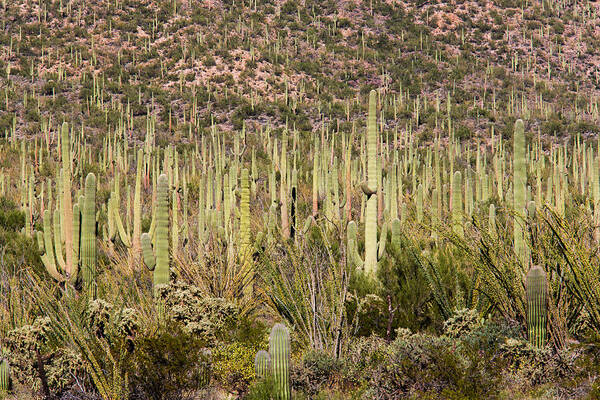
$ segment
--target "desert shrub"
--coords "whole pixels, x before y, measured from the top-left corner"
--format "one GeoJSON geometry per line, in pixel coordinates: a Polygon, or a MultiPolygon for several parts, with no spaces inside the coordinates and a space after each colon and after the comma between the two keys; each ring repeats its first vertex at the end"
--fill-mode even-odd
{"type": "Polygon", "coordinates": [[[440,337],[423,334],[415,334],[407,337],[403,335],[390,344],[384,361],[373,369],[368,391],[374,397],[384,399],[409,397],[420,394],[439,393],[444,398],[478,399],[483,398],[497,398],[498,393],[497,389],[501,376],[501,364],[492,360],[492,354],[482,353],[476,348],[464,343],[460,346],[453,340],[444,336],[440,337]]]}
{"type": "Polygon", "coordinates": [[[464,335],[469,334],[481,326],[482,322],[477,312],[478,311],[467,309],[455,310],[455,312],[451,317],[451,318],[444,322],[444,333],[449,337],[458,338],[464,335]]]}
{"type": "Polygon", "coordinates": [[[183,393],[193,390],[198,390],[207,384],[207,359],[208,355],[204,347],[205,342],[185,331],[179,323],[170,322],[154,334],[139,336],[135,341],[135,354],[132,360],[131,382],[130,380],[132,399],[150,399],[157,400],[182,398],[183,393]]]}
{"type": "Polygon", "coordinates": [[[45,395],[58,395],[70,388],[76,380],[87,381],[84,372],[84,365],[80,356],[71,349],[56,347],[55,339],[52,334],[51,321],[48,317],[39,317],[32,324],[23,326],[9,331],[4,342],[5,348],[8,352],[7,357],[10,361],[12,376],[17,382],[30,388],[35,392],[41,392],[45,395]]]}
{"type": "Polygon", "coordinates": [[[336,375],[339,375],[343,364],[341,360],[336,359],[326,352],[312,350],[305,353],[301,363],[295,363],[291,371],[291,378],[293,383],[294,389],[301,391],[311,396],[315,395],[321,390],[326,387],[330,387],[333,385],[336,375]]]}
{"type": "Polygon", "coordinates": [[[236,342],[230,343],[218,343],[212,350],[211,360],[212,376],[219,384],[233,391],[243,392],[247,390],[250,384],[255,379],[254,358],[259,349],[257,346],[236,342]]]}
{"type": "Polygon", "coordinates": [[[203,295],[199,288],[194,286],[181,283],[173,283],[169,285],[162,285],[156,288],[159,300],[163,301],[170,317],[175,321],[180,322],[186,332],[207,340],[213,340],[218,336],[222,335],[236,323],[239,315],[239,311],[237,307],[224,299],[207,297],[203,295]]]}

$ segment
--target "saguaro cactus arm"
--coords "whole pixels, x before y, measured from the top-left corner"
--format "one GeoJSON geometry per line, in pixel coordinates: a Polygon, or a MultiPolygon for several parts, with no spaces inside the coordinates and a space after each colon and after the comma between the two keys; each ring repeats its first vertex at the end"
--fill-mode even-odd
{"type": "Polygon", "coordinates": [[[153,271],[156,265],[156,259],[152,247],[150,235],[147,233],[143,233],[141,236],[141,245],[144,263],[150,271],[153,271]]]}

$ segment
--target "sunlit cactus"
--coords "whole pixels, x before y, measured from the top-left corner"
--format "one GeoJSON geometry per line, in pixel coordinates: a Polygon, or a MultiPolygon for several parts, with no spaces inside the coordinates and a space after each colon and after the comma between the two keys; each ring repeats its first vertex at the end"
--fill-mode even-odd
{"type": "Polygon", "coordinates": [[[161,284],[168,284],[170,279],[169,260],[169,183],[166,174],[161,174],[158,179],[156,200],[157,204],[156,208],[155,253],[153,252],[150,234],[146,233],[141,235],[141,242],[144,262],[150,270],[154,271],[154,286],[161,284]]]}
{"type": "Polygon", "coordinates": [[[270,334],[269,353],[271,358],[272,374],[274,379],[276,394],[276,398],[280,400],[289,400],[291,397],[290,374],[290,337],[287,328],[282,324],[277,323],[273,327],[270,334]]]}
{"type": "Polygon", "coordinates": [[[268,377],[271,373],[271,358],[268,352],[264,350],[257,351],[255,358],[255,371],[256,377],[260,379],[264,379],[268,377]]]}
{"type": "Polygon", "coordinates": [[[534,346],[540,348],[544,347],[546,343],[547,321],[547,284],[545,271],[539,266],[533,266],[529,271],[526,278],[527,300],[527,326],[529,342],[534,346]]]}

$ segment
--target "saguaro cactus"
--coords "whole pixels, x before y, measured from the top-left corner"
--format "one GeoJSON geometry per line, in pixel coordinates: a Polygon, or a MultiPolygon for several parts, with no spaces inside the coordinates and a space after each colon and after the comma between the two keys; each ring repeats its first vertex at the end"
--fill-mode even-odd
{"type": "Polygon", "coordinates": [[[539,266],[533,266],[529,271],[526,277],[527,301],[528,305],[527,320],[529,342],[534,346],[540,348],[544,347],[546,342],[547,306],[547,291],[546,272],[539,266]]]}
{"type": "Polygon", "coordinates": [[[97,259],[96,238],[96,212],[95,208],[96,196],[96,176],[91,172],[86,178],[83,202],[81,213],[82,217],[81,226],[81,238],[80,253],[82,274],[84,287],[90,296],[95,297],[96,291],[96,283],[95,283],[97,259]]]}
{"type": "Polygon", "coordinates": [[[62,176],[63,180],[62,184],[63,196],[62,208],[64,213],[63,217],[65,222],[64,226],[65,260],[65,271],[67,275],[76,277],[77,273],[76,261],[73,260],[73,227],[66,221],[71,221],[73,217],[71,194],[71,163],[72,159],[70,139],[70,134],[66,121],[61,128],[61,145],[62,167],[62,176]]]}
{"type": "Polygon", "coordinates": [[[0,394],[6,394],[10,388],[10,368],[9,363],[7,359],[4,354],[1,354],[0,357],[2,357],[0,363],[0,394]]]}
{"type": "Polygon", "coordinates": [[[256,377],[260,379],[264,379],[270,374],[271,366],[271,358],[268,352],[264,350],[260,350],[255,357],[255,369],[256,377]]]}
{"type": "Polygon", "coordinates": [[[364,262],[359,256],[357,250],[357,229],[354,222],[350,221],[347,228],[349,262],[358,267],[363,267],[365,274],[373,278],[377,277],[377,264],[384,254],[387,235],[388,224],[384,222],[380,236],[379,242],[377,236],[378,202],[377,198],[379,190],[378,177],[378,170],[381,166],[377,159],[377,134],[376,111],[376,101],[377,91],[371,90],[369,98],[369,109],[367,125],[367,181],[361,184],[362,192],[367,196],[365,216],[365,257],[364,262]]]}
{"type": "Polygon", "coordinates": [[[74,205],[72,209],[72,225],[66,223],[63,225],[70,225],[73,240],[72,255],[73,264],[70,272],[68,272],[66,262],[62,255],[63,249],[60,235],[61,229],[59,209],[55,210],[53,218],[54,229],[52,230],[51,225],[50,210],[45,210],[43,218],[44,232],[37,232],[40,251],[44,253],[41,258],[49,274],[59,282],[67,281],[74,284],[78,278],[80,265],[83,272],[83,278],[84,286],[93,297],[95,293],[95,281],[97,260],[96,237],[96,211],[95,207],[96,179],[95,174],[91,173],[86,177],[84,195],[79,197],[79,203],[74,205]]]}
{"type": "Polygon", "coordinates": [[[461,190],[462,184],[462,179],[460,171],[456,171],[453,176],[452,193],[452,231],[457,235],[462,237],[464,235],[463,220],[462,194],[461,190]]]}
{"type": "Polygon", "coordinates": [[[513,225],[513,231],[514,249],[517,256],[522,265],[525,266],[525,246],[522,222],[524,215],[526,205],[527,173],[526,148],[526,144],[523,121],[520,119],[515,122],[513,138],[513,206],[515,214],[513,225]]]}
{"type": "Polygon", "coordinates": [[[144,262],[149,269],[154,272],[154,286],[161,284],[169,284],[169,185],[168,179],[165,174],[161,174],[158,179],[157,192],[156,220],[155,237],[156,256],[153,252],[150,235],[147,233],[141,234],[141,242],[144,262]]]}
{"type": "Polygon", "coordinates": [[[291,398],[290,381],[290,371],[289,367],[290,357],[290,337],[287,328],[282,324],[278,323],[273,326],[270,336],[270,347],[269,352],[271,357],[272,371],[276,389],[276,398],[279,400],[288,400],[291,398]]]}
{"type": "Polygon", "coordinates": [[[367,180],[366,185],[363,185],[363,191],[368,198],[366,206],[365,237],[365,251],[364,270],[367,275],[376,275],[377,265],[377,207],[378,203],[377,198],[378,189],[377,185],[378,181],[377,162],[377,132],[376,109],[376,101],[377,91],[371,90],[369,97],[369,106],[367,122],[367,180]]]}
{"type": "Polygon", "coordinates": [[[250,233],[250,196],[249,173],[248,169],[244,168],[241,172],[241,185],[240,208],[240,246],[239,259],[244,271],[247,273],[247,278],[250,283],[245,288],[245,295],[252,296],[252,284],[254,277],[254,273],[252,263],[252,253],[250,233]]]}

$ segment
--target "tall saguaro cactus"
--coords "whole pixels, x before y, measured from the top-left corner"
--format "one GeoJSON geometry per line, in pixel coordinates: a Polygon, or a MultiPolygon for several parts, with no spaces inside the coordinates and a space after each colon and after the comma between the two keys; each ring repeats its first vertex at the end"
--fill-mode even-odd
{"type": "Polygon", "coordinates": [[[460,171],[456,171],[453,176],[452,193],[452,229],[455,234],[462,237],[464,235],[463,220],[462,191],[461,193],[462,181],[462,177],[460,171]]]}
{"type": "Polygon", "coordinates": [[[149,269],[154,272],[154,286],[161,284],[169,284],[169,185],[168,179],[165,174],[161,174],[158,179],[157,191],[156,202],[157,200],[156,213],[155,244],[156,250],[156,256],[153,252],[150,235],[147,233],[141,234],[141,242],[144,262],[149,269]]]}
{"type": "Polygon", "coordinates": [[[524,231],[522,226],[526,204],[527,175],[526,144],[523,121],[520,119],[515,122],[513,138],[513,205],[515,216],[513,223],[513,230],[514,250],[521,264],[525,267],[525,252],[524,231]]]}
{"type": "Polygon", "coordinates": [[[271,358],[272,372],[276,387],[276,398],[279,400],[288,400],[291,398],[290,377],[290,371],[289,367],[290,357],[290,338],[288,330],[283,324],[277,323],[272,328],[270,336],[270,346],[269,351],[271,358]]]}
{"type": "Polygon", "coordinates": [[[96,283],[95,283],[97,259],[96,236],[96,212],[95,208],[96,198],[96,179],[95,174],[91,173],[86,177],[83,203],[83,207],[81,211],[81,241],[80,250],[81,266],[84,286],[90,296],[95,298],[96,290],[96,283]]]}
{"type": "Polygon", "coordinates": [[[91,173],[85,178],[85,188],[81,213],[81,250],[79,253],[81,260],[81,270],[83,277],[83,283],[89,295],[93,297],[96,295],[96,267],[97,261],[96,238],[96,176],[91,173]]]}
{"type": "Polygon", "coordinates": [[[369,106],[367,122],[367,186],[363,185],[363,191],[368,197],[366,207],[365,238],[365,251],[364,270],[367,275],[376,275],[377,265],[377,208],[378,204],[377,195],[378,195],[377,146],[376,98],[377,92],[372,89],[369,95],[369,106]]]}
{"type": "Polygon", "coordinates": [[[241,185],[240,208],[240,246],[239,259],[245,273],[250,284],[245,287],[245,295],[252,296],[252,284],[254,277],[254,273],[252,263],[251,243],[250,232],[250,196],[249,173],[248,169],[244,168],[241,172],[241,185]]]}
{"type": "Polygon", "coordinates": [[[545,271],[539,266],[533,266],[529,271],[526,277],[527,303],[528,303],[527,318],[528,335],[529,341],[533,346],[540,348],[544,347],[546,342],[547,320],[547,284],[545,271]]]}
{"type": "Polygon", "coordinates": [[[65,271],[68,276],[77,276],[76,270],[74,270],[73,249],[73,230],[71,225],[66,221],[71,221],[73,217],[71,194],[71,163],[72,159],[69,128],[66,122],[61,126],[61,146],[62,168],[62,185],[63,197],[62,201],[63,219],[65,222],[63,228],[65,248],[65,271]]]}

